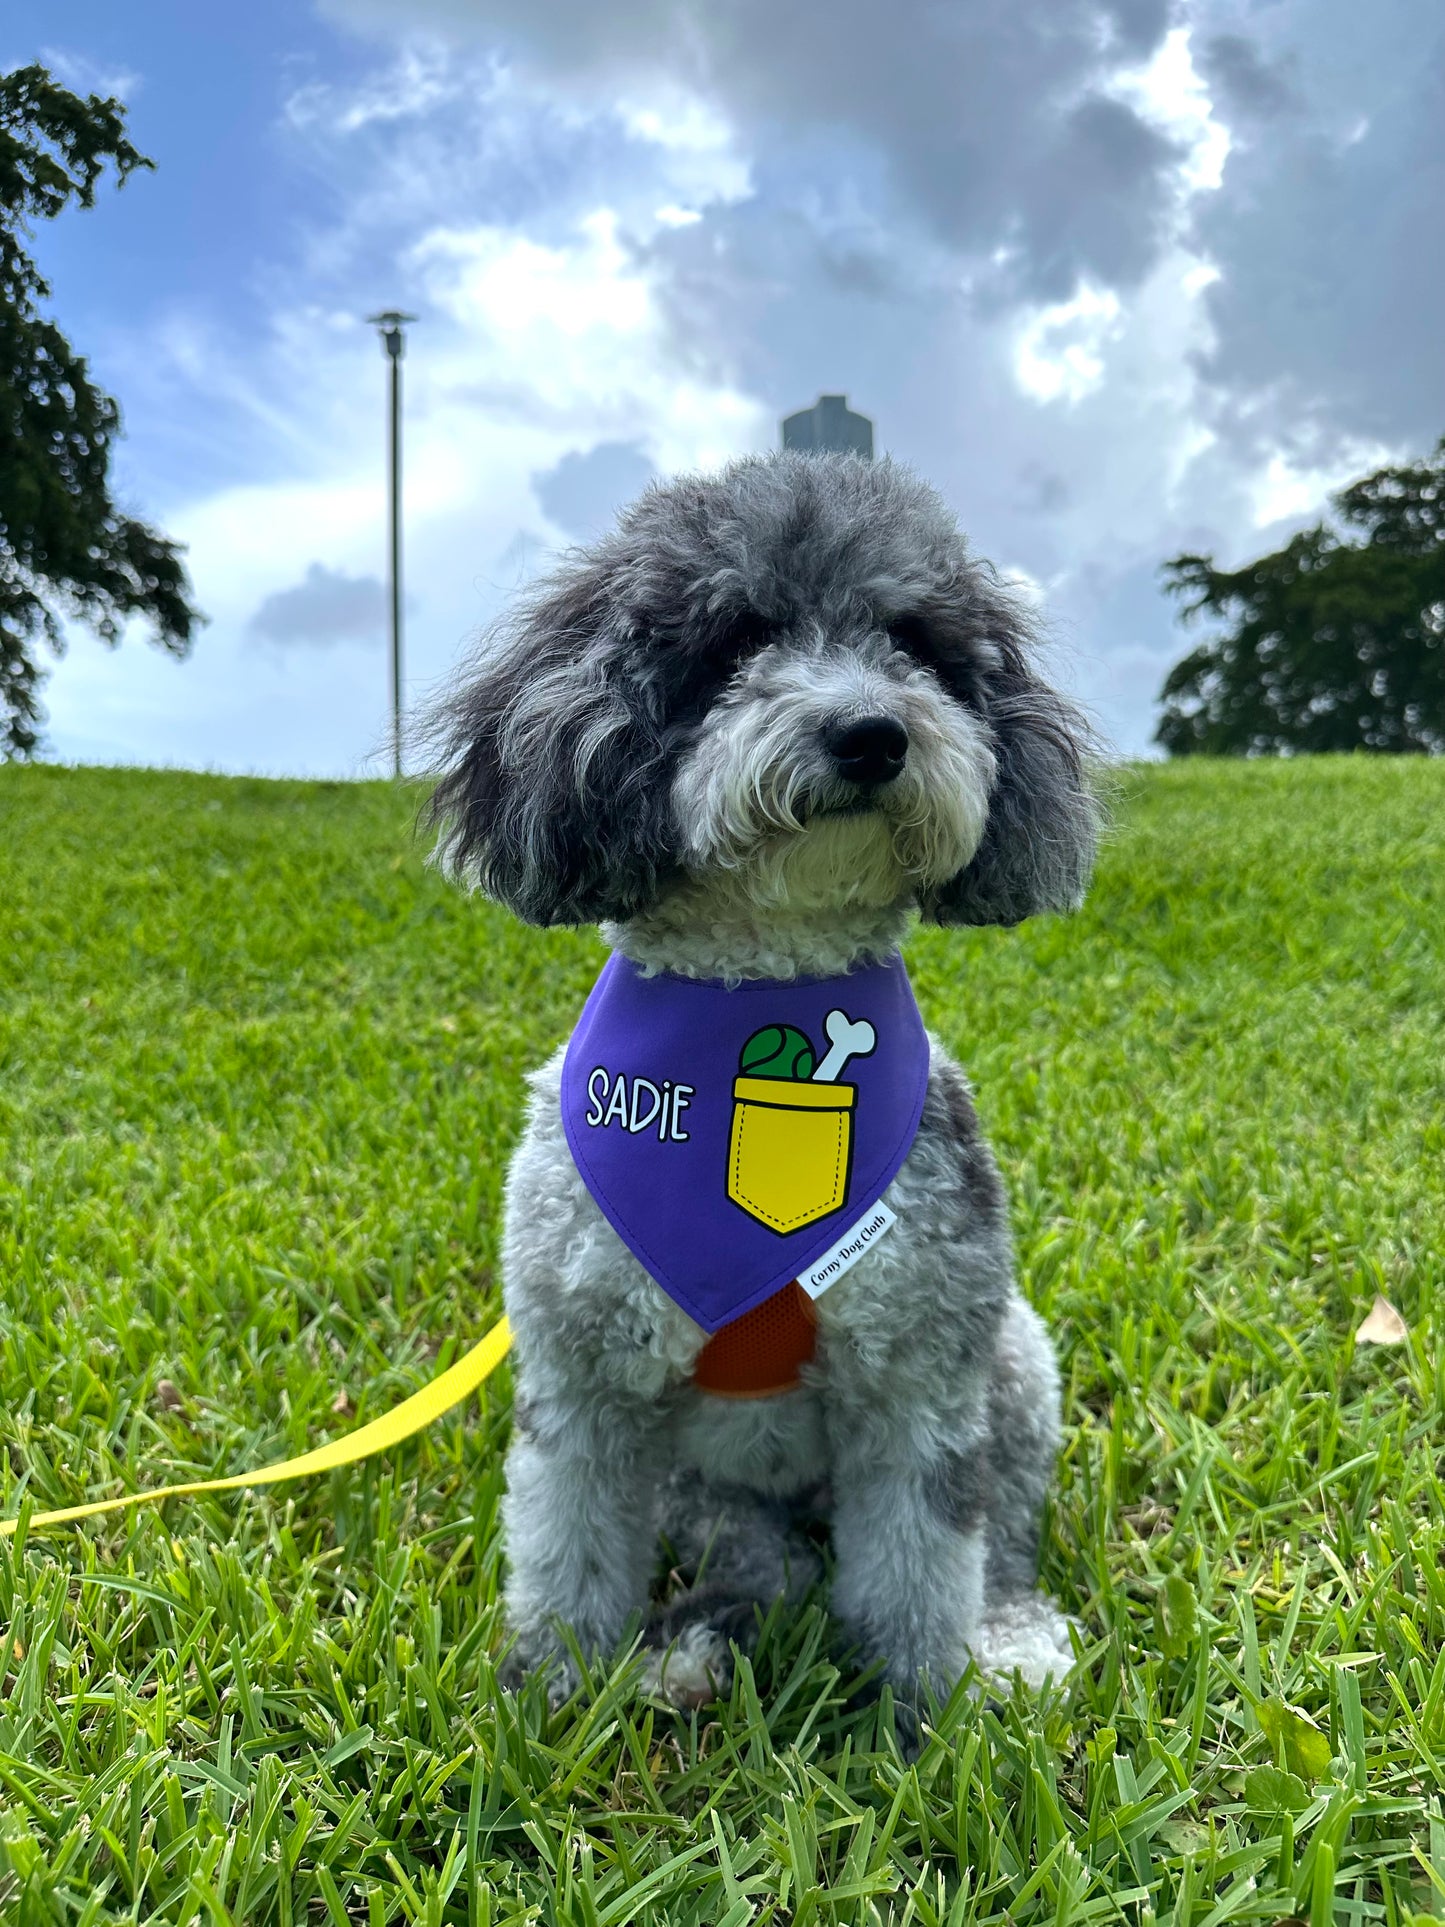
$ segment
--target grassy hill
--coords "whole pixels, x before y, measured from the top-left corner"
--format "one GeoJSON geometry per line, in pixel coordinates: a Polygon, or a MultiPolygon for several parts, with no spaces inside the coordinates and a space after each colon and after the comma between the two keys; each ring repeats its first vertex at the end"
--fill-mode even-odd
{"type": "MultiPolygon", "coordinates": [[[[966,1064],[1010,1185],[1023,1275],[1065,1354],[1070,1438],[1049,1526],[1045,1579],[1081,1622],[1085,1657],[1066,1694],[983,1706],[957,1695],[916,1767],[900,1764],[878,1714],[848,1713],[822,1609],[774,1619],[727,1705],[689,1720],[634,1703],[611,1683],[552,1717],[537,1691],[500,1695],[497,1512],[509,1379],[386,1461],[267,1494],[172,1504],[0,1546],[0,1921],[102,1922],[853,1923],[1398,1921],[1445,1911],[1445,1502],[1439,1473],[1445,1381],[1439,1343],[1445,1212],[1445,765],[1334,760],[1158,768],[1131,774],[1088,910],[1011,932],[920,933],[909,954],[924,1015],[966,1064]],[[1380,1292],[1405,1316],[1407,1345],[1357,1348],[1352,1335],[1380,1292]]],[[[520,1116],[523,1072],[565,1035],[600,960],[593,935],[529,932],[437,880],[410,830],[417,796],[372,786],[0,768],[0,1513],[241,1468],[311,1446],[393,1405],[491,1322],[499,1187],[520,1116]]]]}

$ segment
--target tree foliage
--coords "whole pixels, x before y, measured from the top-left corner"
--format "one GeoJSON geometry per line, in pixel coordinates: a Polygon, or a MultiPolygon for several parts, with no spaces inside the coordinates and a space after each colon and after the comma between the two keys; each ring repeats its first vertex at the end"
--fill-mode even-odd
{"type": "Polygon", "coordinates": [[[1163,713],[1154,738],[1172,754],[1201,753],[1250,755],[1355,750],[1445,753],[1445,442],[1443,438],[1430,460],[1381,469],[1332,498],[1338,528],[1322,524],[1297,534],[1280,550],[1233,572],[1217,570],[1210,555],[1183,554],[1164,565],[1167,590],[1181,599],[1186,617],[1213,616],[1225,625],[1171,671],[1160,694],[1163,713]]]}
{"type": "Polygon", "coordinates": [[[148,617],[158,643],[176,655],[186,654],[198,616],[176,544],[116,508],[108,487],[111,445],[121,426],[117,404],[90,381],[85,361],[40,309],[51,293],[26,249],[33,221],[52,218],[70,204],[93,206],[96,183],[109,164],[121,184],[135,170],[153,165],[125,137],[123,104],[93,94],[83,99],[57,84],[43,67],[31,65],[0,76],[0,758],[31,754],[38,742],[40,672],[35,648],[43,638],[57,654],[63,649],[62,617],[82,621],[110,644],[117,641],[127,617],[148,617]]]}

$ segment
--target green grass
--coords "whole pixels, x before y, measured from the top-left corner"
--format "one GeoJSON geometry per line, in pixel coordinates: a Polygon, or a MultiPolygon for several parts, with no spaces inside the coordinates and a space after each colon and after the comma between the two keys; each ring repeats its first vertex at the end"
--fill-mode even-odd
{"type": "MultiPolygon", "coordinates": [[[[1023,1277],[1063,1348],[1070,1429],[1046,1547],[1046,1579],[1085,1629],[1077,1679],[1047,1702],[952,1700],[915,1766],[899,1761],[884,1710],[850,1712],[823,1608],[773,1617],[726,1705],[689,1720],[629,1700],[620,1674],[552,1716],[539,1692],[500,1693],[498,1503],[509,1379],[390,1459],[268,1494],[179,1503],[0,1545],[0,1922],[38,1922],[826,1923],[1394,1921],[1445,1914],[1445,1379],[1438,1340],[1445,1231],[1445,765],[1346,761],[1160,768],[1131,775],[1089,909],[1075,920],[915,939],[910,956],[924,1013],[967,1065],[1011,1188],[1023,1277]],[[1379,1291],[1405,1314],[1408,1346],[1356,1349],[1352,1334],[1379,1291]]],[[[530,932],[440,884],[408,833],[416,798],[386,788],[15,768],[0,771],[0,1411],[0,1512],[233,1470],[308,1447],[390,1406],[481,1333],[499,1308],[493,1270],[501,1176],[519,1124],[523,1072],[567,1032],[600,958],[593,936],[530,932]]]]}

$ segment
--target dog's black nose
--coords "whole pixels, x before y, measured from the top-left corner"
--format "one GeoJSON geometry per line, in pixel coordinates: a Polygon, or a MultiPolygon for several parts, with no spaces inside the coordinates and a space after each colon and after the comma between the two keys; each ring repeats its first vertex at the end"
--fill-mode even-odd
{"type": "Polygon", "coordinates": [[[861,785],[876,785],[891,782],[902,772],[909,745],[908,733],[901,723],[889,717],[869,716],[850,723],[833,725],[825,734],[825,744],[835,761],[838,772],[845,780],[861,785]]]}

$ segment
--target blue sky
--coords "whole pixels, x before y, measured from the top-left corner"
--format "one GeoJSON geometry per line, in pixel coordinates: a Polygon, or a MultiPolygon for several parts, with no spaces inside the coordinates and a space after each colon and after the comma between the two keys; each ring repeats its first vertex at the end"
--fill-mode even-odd
{"type": "Polygon", "coordinates": [[[1319,513],[1328,490],[1376,461],[1429,448],[1445,427],[1440,213],[1445,201],[1445,30],[1433,0],[1208,0],[980,0],[970,10],[852,0],[779,9],[759,1],[641,0],[600,11],[577,0],[348,0],[218,11],[157,0],[11,3],[0,30],[7,65],[42,58],[73,87],[118,93],[156,169],[36,234],[58,318],[125,412],[116,479],[127,504],[187,543],[197,598],[212,620],[182,665],[130,635],[115,653],[78,634],[46,685],[48,755],[342,775],[374,767],[385,741],[383,359],[363,317],[393,303],[418,313],[407,363],[408,692],[423,696],[547,553],[591,533],[648,478],[775,444],[779,417],[829,389],[875,417],[879,444],[939,483],[980,551],[1032,584],[1053,626],[1056,666],[1126,754],[1146,750],[1162,674],[1186,645],[1157,586],[1162,558],[1198,546],[1237,560],[1319,513]]]}

